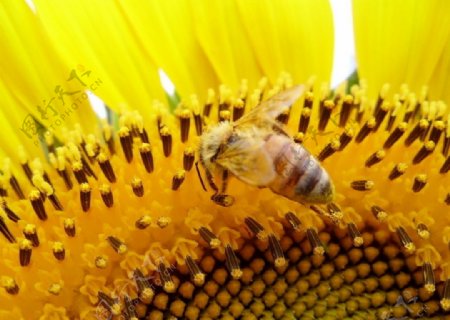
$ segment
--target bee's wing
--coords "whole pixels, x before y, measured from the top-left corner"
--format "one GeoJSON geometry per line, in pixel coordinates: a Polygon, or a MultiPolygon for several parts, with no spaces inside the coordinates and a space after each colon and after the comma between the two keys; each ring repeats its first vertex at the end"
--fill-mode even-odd
{"type": "Polygon", "coordinates": [[[270,129],[274,126],[279,127],[275,120],[278,115],[279,115],[287,109],[300,97],[305,87],[300,84],[279,93],[268,99],[262,102],[250,111],[240,119],[236,121],[234,125],[237,127],[243,127],[249,125],[267,129],[270,129]]]}
{"type": "Polygon", "coordinates": [[[217,163],[229,171],[238,178],[248,184],[256,186],[266,186],[274,179],[276,174],[271,157],[269,155],[263,148],[264,140],[259,138],[241,138],[236,141],[226,146],[225,150],[219,154],[216,160],[217,163]]]}

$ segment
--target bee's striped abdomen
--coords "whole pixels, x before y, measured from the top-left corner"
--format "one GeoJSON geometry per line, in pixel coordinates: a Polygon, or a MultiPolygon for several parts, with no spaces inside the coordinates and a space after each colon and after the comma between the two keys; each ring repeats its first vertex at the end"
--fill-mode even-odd
{"type": "Polygon", "coordinates": [[[266,148],[273,158],[273,163],[277,176],[269,187],[275,192],[298,202],[323,203],[331,201],[334,192],[332,184],[327,173],[317,160],[303,147],[291,141],[288,137],[280,135],[272,135],[267,139],[266,148]]]}

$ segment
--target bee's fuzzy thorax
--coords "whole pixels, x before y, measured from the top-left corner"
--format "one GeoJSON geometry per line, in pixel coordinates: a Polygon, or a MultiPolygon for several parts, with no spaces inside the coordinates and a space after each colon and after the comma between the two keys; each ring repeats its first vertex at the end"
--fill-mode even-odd
{"type": "Polygon", "coordinates": [[[200,141],[199,152],[201,156],[201,160],[203,164],[207,167],[213,166],[211,159],[216,155],[219,148],[221,144],[224,144],[233,132],[233,125],[227,121],[223,121],[212,127],[207,130],[202,136],[200,141]]]}

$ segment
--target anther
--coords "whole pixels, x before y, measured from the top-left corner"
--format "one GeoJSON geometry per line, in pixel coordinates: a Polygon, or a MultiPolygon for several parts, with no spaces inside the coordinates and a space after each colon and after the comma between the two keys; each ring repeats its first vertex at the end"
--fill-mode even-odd
{"type": "MultiPolygon", "coordinates": [[[[304,135],[307,131],[309,125],[311,114],[312,112],[310,108],[304,107],[302,110],[298,127],[298,131],[304,133],[304,135]]],[[[305,100],[306,102],[306,98],[305,96],[305,100]]]]}
{"type": "Polygon", "coordinates": [[[265,240],[267,237],[267,233],[259,222],[254,219],[250,217],[246,217],[244,220],[245,223],[251,231],[252,232],[254,233],[257,238],[261,240],[265,240]]]}
{"type": "Polygon", "coordinates": [[[195,159],[195,152],[193,148],[189,147],[184,150],[183,159],[183,166],[184,170],[189,171],[192,169],[195,159]]]}
{"type": "Polygon", "coordinates": [[[418,152],[413,159],[413,164],[417,164],[419,163],[433,152],[435,148],[435,143],[432,141],[427,141],[429,142],[425,142],[422,147],[418,152]]]}
{"type": "Polygon", "coordinates": [[[122,127],[118,132],[119,137],[122,149],[126,159],[129,164],[132,161],[133,157],[133,139],[130,133],[130,130],[126,127],[122,127]]]}
{"type": "Polygon", "coordinates": [[[144,188],[143,183],[141,179],[137,177],[134,177],[131,182],[131,186],[134,194],[138,197],[142,197],[144,194],[144,188]]]}
{"type": "Polygon", "coordinates": [[[439,171],[442,175],[443,174],[447,173],[450,169],[450,157],[449,155],[441,167],[439,171]]]}
{"type": "Polygon", "coordinates": [[[319,124],[318,127],[319,131],[324,131],[327,125],[331,115],[331,113],[335,106],[334,102],[331,100],[325,100],[323,104],[323,107],[320,114],[319,124]]]}
{"type": "Polygon", "coordinates": [[[231,117],[231,112],[228,110],[221,110],[219,113],[219,121],[221,122],[226,121],[230,121],[231,117]]]}
{"type": "MultiPolygon", "coordinates": [[[[84,171],[87,175],[92,177],[97,180],[97,176],[96,175],[92,169],[89,164],[84,157],[81,158],[82,166],[84,171]]],[[[46,180],[45,174],[47,173],[44,173],[44,178],[47,182],[51,184],[49,180],[47,178],[46,180]]]]}
{"type": "Polygon", "coordinates": [[[133,278],[136,284],[138,293],[139,300],[145,304],[149,304],[154,296],[154,291],[150,282],[143,274],[139,269],[135,269],[133,273],[133,278]]]}
{"type": "Polygon", "coordinates": [[[19,260],[20,264],[22,267],[30,265],[29,264],[31,259],[32,251],[32,244],[30,240],[26,239],[22,239],[19,243],[19,260]]]}
{"type": "Polygon", "coordinates": [[[341,127],[345,127],[346,123],[347,123],[351,113],[354,99],[352,95],[346,95],[343,100],[343,101],[340,113],[339,126],[341,127]]]}
{"type": "Polygon", "coordinates": [[[114,315],[119,315],[121,311],[121,308],[120,303],[118,299],[114,299],[109,296],[103,292],[102,291],[98,291],[97,298],[98,296],[98,303],[108,310],[109,311],[114,315]]]}
{"type": "Polygon", "coordinates": [[[165,157],[169,157],[171,155],[172,149],[172,136],[167,126],[163,126],[160,130],[160,134],[163,146],[163,152],[165,156],[165,157]]]}
{"type": "Polygon", "coordinates": [[[350,143],[354,136],[354,132],[353,129],[349,128],[347,128],[340,136],[339,138],[340,146],[339,150],[341,151],[350,143]]]}
{"type": "Polygon", "coordinates": [[[435,279],[433,269],[431,263],[427,262],[426,261],[423,265],[424,282],[424,286],[427,292],[431,293],[435,291],[435,279]]]}
{"type": "Polygon", "coordinates": [[[406,122],[403,122],[399,124],[389,136],[385,142],[383,146],[384,149],[388,149],[392,147],[402,136],[405,132],[408,126],[406,122]]]}
{"type": "Polygon", "coordinates": [[[8,197],[8,193],[6,189],[2,186],[0,186],[0,197],[8,197]]]}
{"type": "Polygon", "coordinates": [[[309,241],[314,254],[317,255],[323,255],[325,252],[325,250],[321,241],[318,235],[316,230],[312,228],[308,228],[306,231],[306,233],[308,240],[309,241]]]}
{"type": "Polygon", "coordinates": [[[221,242],[217,237],[217,236],[213,234],[210,230],[205,227],[200,227],[198,231],[200,235],[207,244],[212,248],[217,248],[220,246],[221,242]]]}
{"type": "Polygon", "coordinates": [[[43,200],[39,191],[38,190],[34,190],[30,192],[29,197],[32,206],[38,218],[43,221],[47,220],[47,215],[46,211],[44,207],[43,200]]]}
{"type": "Polygon", "coordinates": [[[290,109],[286,109],[286,110],[279,114],[277,118],[275,119],[279,122],[285,125],[288,123],[290,115],[290,109]]]}
{"type": "Polygon", "coordinates": [[[392,170],[389,175],[388,178],[391,180],[393,180],[399,177],[405,173],[408,166],[406,163],[398,163],[392,170]]]}
{"type": "MultiPolygon", "coordinates": [[[[444,156],[448,156],[450,149],[450,130],[449,128],[449,132],[445,138],[444,136],[444,140],[442,146],[442,153],[444,156]]],[[[447,125],[450,127],[450,124],[447,125]]]]}
{"type": "Polygon", "coordinates": [[[196,130],[196,132],[197,136],[198,136],[202,135],[203,131],[203,120],[201,115],[197,113],[194,113],[194,122],[196,130]]]}
{"type": "Polygon", "coordinates": [[[109,124],[105,124],[102,129],[102,134],[104,139],[107,144],[109,152],[111,155],[115,154],[115,146],[113,137],[112,130],[111,126],[109,124]]]}
{"type": "Polygon", "coordinates": [[[329,217],[335,224],[339,224],[339,222],[343,219],[343,215],[342,211],[338,205],[336,203],[332,202],[328,204],[327,205],[328,213],[330,214],[326,215],[328,214],[324,214],[329,217]]]}
{"type": "Polygon", "coordinates": [[[385,101],[375,113],[374,115],[376,123],[375,128],[374,126],[374,131],[378,130],[378,129],[383,121],[388,112],[390,108],[390,104],[386,102],[385,101]]]}
{"type": "Polygon", "coordinates": [[[96,268],[101,269],[105,269],[107,266],[108,260],[106,256],[97,256],[94,261],[96,268]]]}
{"type": "Polygon", "coordinates": [[[116,182],[116,177],[113,169],[109,159],[107,157],[105,153],[101,152],[97,157],[98,162],[101,169],[103,173],[108,180],[108,181],[112,183],[116,182]]]}
{"type": "Polygon", "coordinates": [[[126,294],[124,298],[125,306],[125,311],[124,309],[123,315],[124,315],[126,320],[138,320],[137,314],[134,301],[127,295],[126,294]]]}
{"type": "Polygon", "coordinates": [[[184,109],[180,112],[179,116],[180,124],[180,138],[183,143],[187,141],[188,140],[190,125],[190,117],[191,113],[188,109],[184,109]]]}
{"type": "Polygon", "coordinates": [[[236,121],[242,117],[244,113],[245,108],[244,101],[241,99],[237,99],[233,106],[233,121],[236,121]]]}
{"type": "Polygon", "coordinates": [[[26,224],[23,230],[23,233],[26,239],[28,239],[31,243],[33,247],[38,247],[39,245],[40,244],[38,235],[36,230],[36,226],[32,224],[26,224]]]}
{"type": "Polygon", "coordinates": [[[294,230],[299,230],[301,223],[301,222],[297,216],[292,212],[287,212],[285,215],[285,217],[290,224],[294,230]]]}
{"type": "Polygon", "coordinates": [[[231,196],[226,194],[216,193],[211,196],[211,200],[217,204],[224,207],[228,207],[234,204],[234,197],[231,196]]]}
{"type": "Polygon", "coordinates": [[[312,210],[316,213],[321,216],[327,216],[327,212],[326,212],[319,207],[315,205],[311,205],[310,208],[312,210]]]}
{"type": "Polygon", "coordinates": [[[270,234],[269,237],[269,246],[274,262],[275,267],[282,267],[286,264],[286,260],[279,241],[275,236],[274,234],[270,234]]]}
{"type": "Polygon", "coordinates": [[[27,177],[30,182],[32,181],[32,178],[33,174],[28,162],[29,161],[22,163],[21,165],[23,170],[27,177]]]}
{"type": "Polygon", "coordinates": [[[421,119],[413,129],[410,133],[405,140],[405,146],[409,146],[418,138],[425,132],[426,132],[429,126],[429,124],[428,120],[424,119],[421,119]]]}
{"type": "Polygon", "coordinates": [[[187,255],[185,258],[185,262],[189,270],[191,277],[193,283],[198,286],[202,286],[204,284],[205,280],[205,274],[202,272],[197,264],[191,256],[187,255]]]}
{"type": "Polygon", "coordinates": [[[102,184],[99,188],[101,196],[102,199],[105,205],[109,208],[113,206],[114,202],[113,194],[110,186],[106,184],[102,184]]]}
{"type": "Polygon", "coordinates": [[[139,147],[139,151],[141,156],[142,161],[147,172],[149,173],[153,172],[154,168],[154,165],[152,152],[151,145],[148,143],[144,143],[139,147]]]}
{"type": "Polygon", "coordinates": [[[135,223],[135,227],[142,230],[147,228],[147,227],[151,225],[152,221],[152,218],[148,215],[143,215],[145,216],[141,216],[135,223]]]}
{"type": "Polygon", "coordinates": [[[374,205],[371,208],[372,213],[375,217],[376,219],[380,221],[384,221],[387,217],[387,212],[383,209],[378,206],[374,205]]]}
{"type": "Polygon", "coordinates": [[[20,220],[20,217],[14,212],[9,208],[5,200],[0,200],[0,206],[4,211],[9,219],[14,222],[16,222],[20,220]]]}
{"type": "Polygon", "coordinates": [[[413,184],[412,189],[414,192],[418,192],[422,190],[425,186],[427,183],[427,175],[423,174],[422,174],[415,176],[413,184]]]}
{"type": "Polygon", "coordinates": [[[84,183],[80,184],[80,200],[81,206],[84,212],[86,212],[90,209],[91,195],[91,188],[88,183],[84,183]]]}
{"type": "Polygon", "coordinates": [[[229,272],[233,279],[238,279],[242,277],[242,271],[240,267],[238,258],[237,257],[230,244],[227,244],[225,248],[226,262],[226,266],[229,272]]]}
{"type": "Polygon", "coordinates": [[[444,121],[440,120],[436,120],[433,124],[429,137],[429,140],[434,142],[437,145],[441,136],[444,131],[444,130],[446,127],[444,121]]]}
{"type": "Polygon", "coordinates": [[[5,277],[2,282],[2,287],[5,288],[6,292],[12,295],[18,294],[19,292],[19,288],[15,280],[9,277],[5,277]]]}
{"type": "Polygon", "coordinates": [[[74,237],[76,235],[76,231],[75,220],[71,218],[65,218],[63,222],[64,229],[66,234],[70,237],[74,237]]]}
{"type": "Polygon", "coordinates": [[[347,225],[349,234],[353,242],[353,244],[355,247],[359,247],[364,243],[363,238],[361,234],[354,223],[348,223],[347,225]]]}
{"type": "Polygon", "coordinates": [[[368,135],[373,129],[375,127],[376,123],[375,117],[374,119],[373,117],[367,121],[361,128],[356,137],[355,140],[356,143],[361,143],[368,135]]]}
{"type": "Polygon", "coordinates": [[[170,217],[162,216],[163,217],[158,217],[156,223],[158,226],[158,227],[162,229],[166,227],[170,224],[171,220],[171,218],[170,217]]]}
{"type": "Polygon", "coordinates": [[[112,236],[108,236],[107,239],[111,246],[118,254],[122,254],[126,253],[127,249],[127,246],[120,240],[116,237],[112,236]]]}
{"type": "Polygon", "coordinates": [[[319,154],[317,158],[318,158],[319,161],[324,161],[324,160],[332,155],[339,150],[340,150],[341,145],[339,139],[332,139],[331,142],[326,145],[319,154]]]}
{"type": "Polygon", "coordinates": [[[53,243],[52,250],[52,251],[55,258],[60,261],[64,260],[65,256],[65,249],[63,243],[57,241],[53,243]]]}
{"type": "Polygon", "coordinates": [[[220,93],[218,109],[219,118],[220,120],[220,113],[223,111],[229,111],[230,107],[231,90],[227,87],[223,85],[222,84],[219,88],[219,93],[220,93]]]}
{"type": "Polygon", "coordinates": [[[9,229],[6,224],[3,218],[4,217],[0,217],[0,231],[10,243],[15,243],[16,241],[15,237],[14,236],[9,229]]]}
{"type": "Polygon", "coordinates": [[[386,154],[387,153],[383,150],[379,150],[371,155],[366,161],[365,164],[365,166],[369,168],[374,165],[382,161],[384,158],[386,154]]]}
{"type": "Polygon", "coordinates": [[[175,290],[176,289],[175,284],[172,279],[171,276],[164,263],[160,262],[158,266],[158,272],[159,272],[163,287],[164,290],[168,293],[173,293],[175,290]]]}
{"type": "Polygon", "coordinates": [[[381,107],[382,106],[386,96],[388,94],[390,87],[390,85],[388,84],[384,84],[380,90],[379,94],[375,107],[375,112],[376,114],[381,107]]]}
{"type": "Polygon", "coordinates": [[[11,186],[19,199],[25,199],[25,197],[21,188],[15,176],[13,175],[12,174],[9,180],[11,186]]]}
{"type": "Polygon", "coordinates": [[[55,193],[51,193],[53,194],[47,194],[48,199],[49,199],[53,206],[55,210],[62,211],[63,209],[63,207],[61,203],[57,197],[55,193]]]}
{"type": "Polygon", "coordinates": [[[423,239],[428,239],[430,237],[430,233],[428,227],[423,223],[419,223],[417,226],[417,232],[419,236],[423,239]]]}
{"type": "Polygon", "coordinates": [[[183,182],[185,178],[185,172],[184,170],[180,170],[173,176],[172,181],[172,190],[174,191],[178,190],[181,185],[183,182]]]}
{"type": "Polygon", "coordinates": [[[297,132],[293,137],[294,142],[300,144],[302,144],[304,140],[305,134],[302,132],[297,132]]]}
{"type": "Polygon", "coordinates": [[[351,186],[354,190],[361,191],[367,191],[372,189],[374,185],[374,182],[370,180],[358,180],[351,182],[351,186]]]}
{"type": "Polygon", "coordinates": [[[396,230],[397,234],[399,237],[402,245],[408,253],[413,253],[415,250],[415,246],[410,237],[404,228],[400,226],[396,230]]]}
{"type": "Polygon", "coordinates": [[[78,161],[72,164],[72,170],[78,183],[80,184],[85,183],[87,183],[87,180],[86,175],[81,162],[78,161]]]}
{"type": "Polygon", "coordinates": [[[444,286],[442,297],[441,301],[440,301],[442,308],[446,311],[450,310],[450,279],[446,279],[444,286]]]}
{"type": "Polygon", "coordinates": [[[203,108],[203,116],[208,117],[210,116],[211,108],[212,110],[213,103],[215,99],[215,92],[211,89],[209,89],[207,95],[207,100],[203,108]]]}
{"type": "MultiPolygon", "coordinates": [[[[390,132],[394,124],[396,119],[397,119],[397,114],[396,110],[391,110],[390,115],[388,119],[387,124],[385,130],[388,132],[390,132]]],[[[401,103],[400,105],[397,109],[401,107],[401,103]]]]}
{"type": "Polygon", "coordinates": [[[64,182],[67,189],[67,190],[71,190],[73,188],[73,184],[68,171],[65,167],[64,169],[60,170],[61,169],[57,169],[58,174],[62,177],[64,182]]]}

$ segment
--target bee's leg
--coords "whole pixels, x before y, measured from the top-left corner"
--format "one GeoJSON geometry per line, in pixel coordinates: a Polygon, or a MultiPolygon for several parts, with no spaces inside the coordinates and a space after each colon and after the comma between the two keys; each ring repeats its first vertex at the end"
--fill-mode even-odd
{"type": "Polygon", "coordinates": [[[205,171],[208,183],[210,186],[215,192],[216,195],[219,191],[219,190],[217,186],[214,182],[213,177],[210,171],[209,170],[205,169],[205,171]]]}
{"type": "Polygon", "coordinates": [[[224,207],[228,207],[232,205],[234,202],[234,197],[231,196],[226,194],[218,193],[216,193],[211,196],[211,200],[217,204],[224,207]]]}
{"type": "Polygon", "coordinates": [[[198,162],[195,163],[196,171],[198,176],[202,187],[204,191],[208,191],[207,190],[203,181],[198,165],[198,162]]]}
{"type": "Polygon", "coordinates": [[[228,170],[223,170],[222,175],[222,180],[221,193],[225,193],[228,185],[229,174],[228,170]]]}

